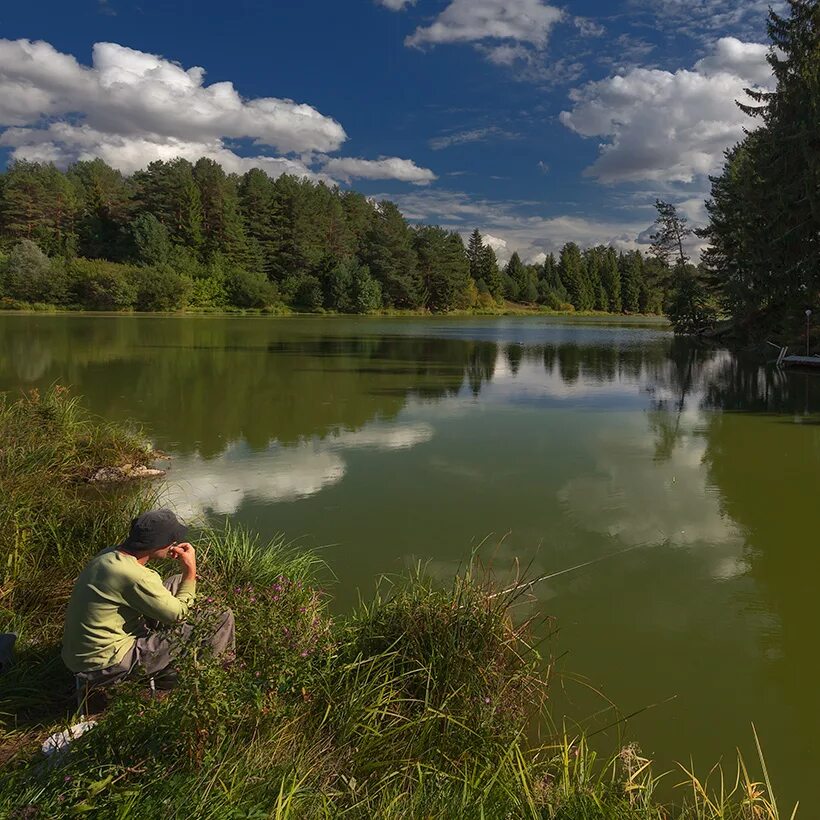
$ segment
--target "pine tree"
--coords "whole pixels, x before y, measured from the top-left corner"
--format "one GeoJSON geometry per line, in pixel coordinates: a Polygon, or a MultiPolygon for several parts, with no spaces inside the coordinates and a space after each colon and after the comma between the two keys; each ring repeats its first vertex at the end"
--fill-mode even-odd
{"type": "Polygon", "coordinates": [[[467,307],[466,298],[470,281],[469,262],[461,238],[457,233],[449,232],[440,227],[422,226],[414,231],[414,247],[418,260],[418,269],[426,299],[426,307],[433,311],[444,312],[460,307],[467,307]]]}
{"type": "Polygon", "coordinates": [[[376,214],[365,241],[365,261],[371,273],[381,284],[384,301],[388,306],[398,308],[417,308],[424,304],[424,299],[409,227],[399,210],[392,202],[382,200],[377,207],[376,214]]]}
{"type": "Polygon", "coordinates": [[[566,289],[571,304],[578,310],[590,310],[593,303],[588,283],[584,260],[579,247],[571,242],[564,245],[561,250],[559,264],[560,278],[566,289]]]}
{"type": "Polygon", "coordinates": [[[218,253],[225,257],[230,263],[248,266],[248,245],[240,210],[235,180],[227,176],[221,166],[214,161],[204,157],[199,159],[193,167],[192,175],[198,191],[201,205],[201,227],[203,240],[202,251],[206,261],[218,253]]]}
{"type": "Polygon", "coordinates": [[[622,306],[624,311],[628,313],[638,313],[641,307],[640,301],[643,284],[643,257],[639,251],[633,251],[619,257],[619,264],[622,293],[622,306]]]}
{"type": "Polygon", "coordinates": [[[605,292],[607,304],[603,309],[616,313],[620,313],[622,309],[621,286],[621,276],[618,261],[618,257],[616,251],[610,247],[605,250],[601,272],[601,280],[605,292]]]}
{"type": "Polygon", "coordinates": [[[488,245],[484,245],[481,255],[479,270],[480,275],[479,279],[485,283],[489,292],[495,300],[500,301],[503,296],[503,285],[495,251],[488,245]]]}
{"type": "Polygon", "coordinates": [[[482,263],[484,246],[479,228],[475,228],[471,234],[469,240],[466,253],[468,259],[470,276],[476,281],[482,278],[482,263]]]}

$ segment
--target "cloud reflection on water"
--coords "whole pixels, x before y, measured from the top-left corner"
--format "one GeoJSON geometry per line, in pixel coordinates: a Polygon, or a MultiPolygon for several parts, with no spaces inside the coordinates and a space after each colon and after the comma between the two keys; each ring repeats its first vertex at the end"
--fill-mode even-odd
{"type": "Polygon", "coordinates": [[[262,452],[252,452],[242,443],[231,444],[220,456],[207,460],[198,454],[183,456],[173,462],[165,490],[164,500],[184,518],[199,521],[209,512],[224,515],[235,515],[245,500],[268,502],[293,501],[315,495],[325,488],[340,483],[348,468],[343,451],[365,448],[387,451],[407,449],[431,440],[434,434],[433,426],[425,423],[388,426],[379,423],[354,431],[341,431],[321,439],[313,438],[294,445],[274,444],[262,452]]]}

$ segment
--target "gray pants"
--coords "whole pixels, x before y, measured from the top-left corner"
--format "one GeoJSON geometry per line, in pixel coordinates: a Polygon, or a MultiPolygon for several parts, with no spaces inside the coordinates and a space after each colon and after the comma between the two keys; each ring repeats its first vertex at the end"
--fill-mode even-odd
{"type": "MultiPolygon", "coordinates": [[[[115,683],[135,674],[154,675],[165,670],[171,665],[176,647],[197,639],[210,646],[214,654],[218,656],[234,649],[235,643],[235,623],[232,609],[226,609],[219,617],[207,635],[202,635],[201,630],[189,623],[182,623],[175,627],[171,636],[154,631],[143,637],[138,638],[120,662],[104,669],[78,673],[75,678],[89,687],[99,687],[115,683]]],[[[178,574],[166,580],[163,585],[175,595],[183,577],[178,574]]],[[[154,626],[154,622],[149,622],[149,628],[154,626]]]]}

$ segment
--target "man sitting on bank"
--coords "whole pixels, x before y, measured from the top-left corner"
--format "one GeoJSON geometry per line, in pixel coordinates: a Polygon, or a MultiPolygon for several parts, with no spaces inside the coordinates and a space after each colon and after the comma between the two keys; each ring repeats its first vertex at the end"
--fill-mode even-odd
{"type": "MultiPolygon", "coordinates": [[[[170,671],[175,645],[193,638],[194,626],[185,622],[193,604],[196,592],[196,557],[194,547],[186,541],[187,529],[170,510],[161,509],[148,512],[133,520],[128,537],[122,544],[102,550],[89,562],[77,579],[67,610],[63,639],[62,658],[69,669],[89,687],[105,686],[137,673],[156,675],[163,673],[172,681],[175,674],[170,671]],[[182,573],[162,582],[158,573],[146,566],[149,561],[171,557],[182,565],[182,573]],[[156,631],[156,624],[181,625],[172,636],[156,631]]],[[[216,655],[234,648],[234,617],[230,608],[221,615],[207,640],[216,655]]]]}

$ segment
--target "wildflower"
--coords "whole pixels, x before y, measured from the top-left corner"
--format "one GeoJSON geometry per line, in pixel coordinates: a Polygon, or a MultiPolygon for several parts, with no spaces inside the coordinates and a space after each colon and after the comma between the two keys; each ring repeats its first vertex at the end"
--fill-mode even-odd
{"type": "Polygon", "coordinates": [[[305,650],[301,652],[301,657],[307,657],[309,654],[310,653],[306,650],[305,650]]]}
{"type": "Polygon", "coordinates": [[[64,778],[64,782],[70,782],[72,779],[72,777],[68,775],[67,774],[64,778]]]}
{"type": "Polygon", "coordinates": [[[261,672],[256,670],[255,677],[259,678],[261,676],[261,672]]]}
{"type": "Polygon", "coordinates": [[[484,701],[486,704],[490,704],[491,703],[491,699],[489,697],[485,697],[484,701]]]}

